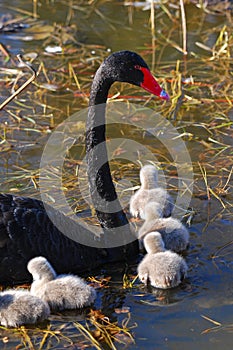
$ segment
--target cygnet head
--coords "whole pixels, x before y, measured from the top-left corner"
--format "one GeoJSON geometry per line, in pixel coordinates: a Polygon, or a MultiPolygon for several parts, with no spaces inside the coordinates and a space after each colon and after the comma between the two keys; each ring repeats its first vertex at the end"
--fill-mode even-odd
{"type": "Polygon", "coordinates": [[[156,187],[157,187],[158,179],[158,172],[155,166],[151,165],[146,165],[142,167],[140,171],[140,178],[141,186],[145,189],[152,189],[156,187]]]}
{"type": "Polygon", "coordinates": [[[27,266],[28,271],[32,274],[34,281],[37,280],[46,279],[47,281],[55,279],[57,275],[55,271],[51,265],[46,258],[45,258],[41,256],[39,257],[37,257],[30,260],[27,266]]]}
{"type": "Polygon", "coordinates": [[[154,254],[160,252],[164,252],[165,250],[164,242],[163,241],[160,233],[158,232],[151,232],[147,234],[143,241],[144,245],[145,248],[148,254],[154,254]]]}
{"type": "Polygon", "coordinates": [[[163,206],[162,208],[161,203],[154,202],[150,202],[145,206],[144,213],[145,219],[146,221],[150,221],[156,219],[161,218],[163,213],[163,206]]]}

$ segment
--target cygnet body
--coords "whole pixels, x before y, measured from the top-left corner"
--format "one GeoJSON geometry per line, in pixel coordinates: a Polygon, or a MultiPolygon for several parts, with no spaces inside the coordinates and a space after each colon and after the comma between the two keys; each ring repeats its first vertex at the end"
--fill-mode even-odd
{"type": "Polygon", "coordinates": [[[163,241],[159,232],[151,232],[145,237],[144,241],[144,245],[146,249],[147,253],[141,262],[138,267],[138,272],[139,278],[145,285],[149,281],[152,286],[157,288],[166,289],[175,287],[179,285],[182,281],[186,275],[188,270],[187,265],[184,259],[180,256],[174,252],[165,249],[163,241]]]}
{"type": "Polygon", "coordinates": [[[22,290],[8,290],[0,293],[0,325],[7,327],[18,327],[22,325],[29,324],[34,324],[42,321],[48,318],[50,314],[50,310],[48,304],[37,297],[30,294],[30,292],[22,290]]]}
{"type": "Polygon", "coordinates": [[[130,202],[130,213],[135,217],[139,217],[145,220],[145,207],[147,203],[151,202],[155,202],[159,203],[162,210],[162,217],[169,217],[172,212],[174,204],[172,199],[165,189],[158,187],[158,172],[156,168],[152,165],[146,165],[141,168],[140,173],[140,178],[141,186],[139,190],[135,192],[135,194],[131,197],[130,202]]]}
{"type": "Polygon", "coordinates": [[[179,252],[184,251],[187,247],[189,243],[189,233],[187,229],[179,220],[172,217],[165,218],[161,218],[161,209],[159,204],[151,202],[146,205],[145,210],[145,221],[139,230],[138,238],[143,239],[148,233],[156,231],[160,232],[161,235],[164,242],[165,248],[171,250],[175,252],[179,252]]]}
{"type": "Polygon", "coordinates": [[[33,278],[33,282],[31,286],[31,294],[35,295],[39,297],[43,300],[47,302],[52,310],[60,310],[82,308],[91,305],[94,301],[96,297],[96,293],[94,288],[86,284],[84,280],[76,276],[72,275],[56,275],[55,271],[46,258],[42,257],[37,257],[29,261],[28,266],[28,271],[32,274],[33,278]]]}

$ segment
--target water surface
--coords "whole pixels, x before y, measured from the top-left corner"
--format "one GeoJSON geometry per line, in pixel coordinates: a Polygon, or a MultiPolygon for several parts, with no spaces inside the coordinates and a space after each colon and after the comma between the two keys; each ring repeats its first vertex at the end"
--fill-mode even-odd
{"type": "MultiPolygon", "coordinates": [[[[185,68],[184,57],[177,47],[182,47],[181,23],[178,6],[169,7],[166,3],[167,14],[159,7],[155,8],[156,19],[155,58],[154,74],[160,77],[165,77],[164,84],[174,99],[179,88],[172,84],[180,73],[185,78],[193,79],[201,84],[183,87],[187,97],[177,112],[177,120],[172,122],[186,142],[194,167],[194,194],[190,207],[195,213],[190,228],[190,246],[185,257],[189,267],[188,279],[180,287],[165,291],[144,287],[137,281],[132,288],[122,289],[123,272],[127,272],[131,278],[136,275],[136,264],[127,269],[121,266],[113,266],[94,273],[112,277],[108,288],[99,289],[95,307],[120,324],[127,314],[115,313],[116,309],[129,308],[130,316],[129,326],[136,325],[132,330],[135,342],[127,345],[116,344],[116,348],[141,349],[178,349],[186,347],[190,350],[202,349],[209,350],[232,349],[233,279],[232,245],[233,237],[232,212],[232,182],[231,178],[232,158],[232,109],[229,99],[233,99],[231,85],[232,78],[229,74],[231,51],[231,10],[220,12],[210,8],[206,12],[192,4],[186,6],[188,36],[187,41],[188,53],[185,68]],[[229,46],[216,58],[210,59],[214,53],[196,45],[198,41],[211,49],[215,46],[215,52],[220,49],[226,39],[227,32],[229,46]],[[211,193],[209,200],[198,162],[206,169],[210,187],[218,198],[211,193]],[[203,331],[216,325],[202,316],[217,321],[222,325],[208,332],[203,331]],[[215,43],[223,28],[223,41],[215,43]],[[228,189],[227,193],[218,189],[228,189]]],[[[150,12],[136,7],[127,7],[121,2],[97,2],[89,7],[83,1],[38,3],[39,30],[31,25],[23,31],[0,33],[0,40],[12,54],[35,52],[39,55],[34,63],[37,67],[41,62],[46,66],[38,78],[37,85],[30,86],[18,99],[19,103],[14,102],[1,113],[1,136],[5,133],[7,141],[2,144],[2,156],[0,161],[1,189],[23,195],[39,196],[38,189],[34,187],[38,179],[38,169],[43,148],[52,130],[69,115],[87,106],[87,100],[83,96],[73,78],[68,79],[68,62],[72,63],[82,91],[88,93],[92,74],[109,51],[128,49],[141,53],[148,63],[152,65],[151,29],[149,21],[150,12]],[[49,55],[44,52],[49,45],[65,46],[65,55],[49,55]],[[45,38],[36,36],[44,24],[52,32],[45,38]],[[61,33],[66,36],[62,44],[61,33]],[[55,24],[61,28],[54,31],[55,24]],[[30,38],[23,41],[26,34],[30,38]],[[78,42],[82,43],[81,49],[78,42]]],[[[137,141],[149,146],[160,162],[166,176],[168,189],[175,198],[177,181],[172,164],[168,165],[169,154],[150,133],[139,133],[127,130],[137,141]]],[[[75,169],[85,150],[81,128],[79,142],[70,157],[64,177],[67,197],[73,198],[76,209],[90,215],[88,206],[69,180],[72,176],[75,184],[75,169]]],[[[112,94],[119,92],[133,101],[155,109],[171,118],[173,109],[170,102],[166,106],[159,101],[135,100],[136,95],[146,95],[124,84],[112,88],[112,94]]],[[[139,161],[136,165],[126,161],[119,163],[112,161],[116,184],[122,178],[133,186],[138,184],[139,161]]],[[[85,315],[73,312],[51,318],[52,328],[57,329],[65,324],[64,333],[75,339],[76,330],[73,326],[74,321],[85,322],[85,315]]],[[[9,13],[15,16],[20,14],[20,10],[32,12],[32,2],[27,0],[11,2],[1,1],[1,13],[9,13]]],[[[1,331],[1,338],[8,337],[8,342],[3,343],[1,339],[1,349],[11,349],[21,342],[19,336],[10,331],[1,331]]],[[[42,348],[82,348],[79,342],[69,346],[63,338],[60,345],[54,340],[42,348]]],[[[2,100],[10,93],[1,71],[2,100]]],[[[116,137],[118,132],[111,128],[109,137],[116,137]]],[[[12,62],[6,64],[12,68],[12,62]]],[[[21,349],[28,347],[22,344],[21,349]]]]}

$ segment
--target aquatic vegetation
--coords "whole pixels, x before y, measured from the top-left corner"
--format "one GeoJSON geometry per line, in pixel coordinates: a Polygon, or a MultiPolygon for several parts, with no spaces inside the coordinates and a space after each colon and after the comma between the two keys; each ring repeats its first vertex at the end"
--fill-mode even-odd
{"type": "MultiPolygon", "coordinates": [[[[145,120],[144,106],[149,107],[167,118],[177,129],[180,137],[185,141],[191,157],[194,171],[194,184],[193,198],[188,211],[183,218],[189,225],[197,223],[197,232],[191,230],[191,247],[188,253],[191,284],[179,292],[183,295],[198,294],[202,289],[197,272],[200,266],[209,267],[208,263],[218,271],[222,261],[231,256],[232,242],[229,236],[212,245],[212,228],[208,232],[208,227],[215,227],[217,222],[231,224],[233,208],[232,193],[233,154],[232,147],[233,125],[232,110],[233,96],[232,61],[233,56],[232,13],[232,4],[224,1],[175,1],[145,2],[148,8],[143,10],[138,1],[119,2],[113,1],[71,1],[57,0],[56,5],[61,11],[63,18],[53,12],[55,4],[52,0],[42,4],[35,1],[27,8],[14,8],[14,14],[5,19],[1,32],[0,68],[1,103],[29,81],[29,85],[0,111],[1,191],[38,197],[40,160],[44,145],[56,126],[71,115],[86,107],[93,73],[110,50],[117,50],[126,45],[138,52],[146,59],[171,97],[170,103],[162,104],[148,95],[123,84],[113,85],[109,102],[128,101],[141,105],[140,111],[131,118],[137,120],[145,120]],[[30,82],[31,72],[25,67],[20,67],[16,54],[17,44],[22,50],[22,60],[33,67],[37,75],[36,79],[30,82]],[[206,245],[198,230],[202,230],[211,237],[206,245]]],[[[19,348],[46,349],[66,346],[71,349],[79,348],[124,347],[117,341],[132,342],[133,333],[129,314],[122,325],[122,314],[113,315],[114,321],[94,311],[92,315],[85,315],[81,322],[77,316],[55,315],[44,328],[22,328],[8,331],[1,326],[1,341],[10,348],[13,344],[19,348]]],[[[82,180],[87,175],[81,165],[85,152],[85,122],[67,126],[67,136],[76,134],[76,140],[68,152],[63,164],[61,188],[74,212],[83,216],[87,223],[98,225],[93,208],[89,206],[88,187],[82,180]]],[[[147,147],[157,159],[160,169],[165,175],[167,192],[175,199],[178,186],[178,178],[175,160],[170,155],[167,149],[146,131],[135,127],[130,129],[122,123],[117,130],[109,125],[109,138],[126,135],[147,147]]],[[[143,162],[143,153],[137,153],[135,163],[124,159],[126,148],[123,142],[115,151],[116,157],[111,160],[111,170],[117,190],[125,204],[138,186],[138,174],[143,162]]],[[[143,299],[143,306],[150,305],[157,307],[160,299],[165,300],[164,305],[181,300],[172,294],[153,295],[151,291],[139,290],[135,270],[130,273],[125,273],[118,281],[119,292],[134,293],[132,297],[143,299]]],[[[98,288],[101,295],[111,288],[110,276],[89,278],[90,282],[98,288]]],[[[232,331],[232,324],[214,320],[218,334],[225,330],[232,331]]],[[[45,178],[50,178],[59,171],[55,163],[44,170],[45,178]]],[[[207,334],[216,330],[211,328],[202,331],[207,334]]],[[[137,220],[131,221],[138,228],[141,223],[137,220]]],[[[54,202],[53,196],[48,196],[48,201],[54,202]]],[[[13,11],[9,4],[6,11],[13,11]]],[[[204,311],[197,309],[196,315],[204,311]]],[[[58,148],[59,144],[54,144],[54,149],[58,148]]],[[[131,317],[133,326],[133,312],[131,317]]]]}
{"type": "Polygon", "coordinates": [[[208,321],[214,325],[213,327],[208,328],[204,330],[203,330],[201,334],[206,334],[212,332],[220,332],[218,331],[227,332],[233,332],[233,324],[228,324],[222,323],[218,321],[211,319],[211,318],[204,315],[201,315],[202,318],[208,321]]]}
{"type": "MultiPolygon", "coordinates": [[[[232,204],[228,200],[228,195],[231,191],[232,165],[231,137],[232,133],[232,122],[230,114],[233,98],[229,62],[231,55],[232,37],[230,33],[230,25],[218,26],[211,30],[199,28],[203,42],[198,41],[195,53],[195,45],[189,50],[189,31],[187,37],[187,47],[188,53],[183,60],[181,55],[176,61],[165,62],[164,58],[168,49],[172,52],[177,49],[173,45],[168,34],[164,43],[164,37],[159,38],[165,30],[162,13],[170,13],[169,17],[179,21],[179,14],[174,15],[174,10],[165,1],[160,10],[155,8],[156,25],[162,27],[156,34],[156,40],[157,64],[156,71],[162,76],[161,81],[170,92],[171,96],[171,104],[159,106],[156,101],[147,100],[150,97],[130,95],[131,88],[126,88],[127,97],[132,101],[142,101],[168,118],[173,120],[182,138],[186,140],[191,153],[195,172],[194,195],[203,196],[205,192],[208,199],[218,199],[224,208],[231,208],[232,204]],[[207,47],[206,43],[215,33],[215,40],[212,45],[207,47]],[[193,123],[193,117],[199,114],[199,118],[193,123]],[[194,148],[198,148],[198,153],[192,154],[194,148]]],[[[39,57],[32,56],[29,60],[37,70],[38,77],[31,87],[23,92],[12,104],[8,105],[2,113],[4,123],[1,124],[1,145],[4,151],[11,154],[19,168],[14,170],[13,174],[5,179],[5,183],[9,189],[15,188],[17,182],[20,189],[25,188],[33,193],[33,187],[37,188],[38,175],[35,167],[27,170],[17,154],[19,152],[24,156],[20,148],[24,143],[24,150],[30,151],[33,146],[33,140],[40,138],[46,139],[57,124],[67,115],[73,113],[86,104],[92,74],[97,66],[106,54],[106,50],[104,46],[82,44],[78,46],[72,44],[73,40],[67,44],[55,43],[62,48],[62,56],[58,53],[45,53],[49,43],[45,38],[39,57]],[[22,183],[21,167],[23,167],[24,179],[22,183]],[[62,105],[56,101],[57,93],[62,105]],[[14,182],[14,187],[8,182],[14,182]]],[[[25,73],[17,65],[15,58],[7,51],[2,57],[2,66],[6,66],[0,73],[0,79],[7,95],[10,87],[15,91],[25,79],[25,73]],[[9,62],[4,63],[5,56],[9,62]]],[[[75,202],[74,207],[78,207],[81,212],[84,208],[79,195],[75,195],[76,185],[72,185],[75,173],[70,170],[78,167],[79,161],[73,157],[73,153],[65,160],[63,185],[68,197],[75,202]]],[[[161,165],[167,176],[174,179],[176,175],[173,170],[171,159],[166,159],[167,153],[162,149],[159,159],[161,165]]],[[[119,169],[115,173],[115,180],[117,185],[119,175],[124,172],[126,167],[118,158],[112,161],[112,169],[119,169]]],[[[118,93],[122,88],[119,83],[119,87],[113,87],[113,99],[117,99],[118,93]]],[[[145,55],[152,52],[154,48],[146,47],[140,52],[145,55]]],[[[174,194],[176,190],[176,182],[172,182],[169,189],[174,194]]],[[[83,136],[84,125],[80,126],[76,136],[83,136]]],[[[78,139],[80,152],[84,152],[84,138],[81,144],[78,139]]],[[[195,19],[190,20],[186,15],[187,24],[193,27],[195,19]]],[[[127,174],[130,181],[133,168],[128,164],[131,174],[127,174]]],[[[55,37],[61,35],[58,31],[55,37]]],[[[28,59],[26,52],[24,60],[28,59]]],[[[121,94],[121,100],[125,96],[121,94]]]]}
{"type": "Polygon", "coordinates": [[[42,350],[42,349],[65,348],[76,348],[83,349],[93,347],[96,349],[102,349],[104,345],[107,349],[117,349],[116,344],[127,345],[134,342],[132,334],[132,329],[135,328],[135,324],[130,324],[130,313],[124,318],[121,325],[110,321],[108,317],[97,311],[92,310],[86,317],[85,323],[76,321],[74,322],[66,322],[62,321],[62,316],[55,316],[51,317],[55,324],[47,324],[47,326],[38,328],[34,327],[29,328],[24,326],[10,330],[2,326],[0,326],[1,335],[4,343],[7,344],[7,343],[11,344],[12,340],[19,339],[17,348],[34,349],[42,350]]]}

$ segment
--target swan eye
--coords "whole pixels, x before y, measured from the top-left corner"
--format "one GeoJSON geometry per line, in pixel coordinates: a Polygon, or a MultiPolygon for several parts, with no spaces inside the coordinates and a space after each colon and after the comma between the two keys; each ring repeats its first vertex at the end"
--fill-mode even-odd
{"type": "Polygon", "coordinates": [[[138,70],[141,70],[142,67],[139,65],[135,65],[134,68],[138,70]]]}

